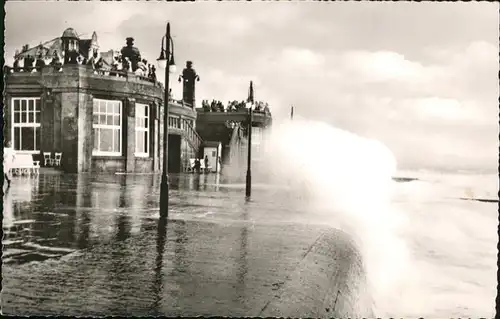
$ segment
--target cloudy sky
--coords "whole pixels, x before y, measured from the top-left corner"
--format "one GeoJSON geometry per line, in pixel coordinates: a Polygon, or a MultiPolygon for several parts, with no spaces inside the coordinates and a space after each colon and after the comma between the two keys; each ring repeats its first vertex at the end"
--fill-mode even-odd
{"type": "MultiPolygon", "coordinates": [[[[102,51],[122,48],[127,36],[133,36],[143,56],[152,61],[158,58],[161,40],[167,19],[171,22],[179,71],[187,60],[192,60],[201,78],[197,88],[197,99],[241,100],[246,97],[249,81],[254,80],[256,99],[270,102],[275,117],[286,117],[292,104],[296,107],[296,114],[311,119],[318,119],[360,135],[378,139],[393,151],[401,168],[436,168],[481,169],[496,168],[498,155],[498,25],[499,3],[443,3],[345,2],[341,3],[295,2],[205,2],[201,3],[91,2],[13,2],[6,2],[6,61],[11,63],[13,53],[24,44],[33,45],[60,36],[65,28],[72,27],[83,37],[88,37],[96,30],[102,51]]],[[[181,88],[179,82],[172,82],[174,95],[180,96],[181,88]]]]}

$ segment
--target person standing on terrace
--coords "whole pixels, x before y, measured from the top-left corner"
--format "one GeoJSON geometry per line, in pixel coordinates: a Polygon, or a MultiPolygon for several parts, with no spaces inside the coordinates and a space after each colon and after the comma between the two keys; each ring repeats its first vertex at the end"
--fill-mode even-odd
{"type": "Polygon", "coordinates": [[[13,65],[13,70],[14,72],[18,72],[20,71],[20,67],[19,63],[20,64],[19,52],[20,51],[16,50],[14,58],[15,59],[13,65]]]}

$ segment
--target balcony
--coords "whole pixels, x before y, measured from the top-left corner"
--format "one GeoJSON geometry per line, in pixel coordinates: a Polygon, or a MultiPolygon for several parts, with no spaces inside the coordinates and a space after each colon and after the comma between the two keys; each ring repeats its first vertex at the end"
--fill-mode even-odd
{"type": "Polygon", "coordinates": [[[5,67],[6,83],[6,91],[19,89],[32,90],[40,90],[44,88],[49,88],[57,91],[72,88],[86,89],[113,92],[121,92],[129,94],[140,94],[159,98],[163,98],[163,86],[158,82],[153,79],[124,71],[114,71],[94,70],[91,66],[74,64],[72,65],[64,65],[58,69],[53,66],[46,66],[38,70],[29,72],[24,71],[21,67],[19,71],[14,72],[12,67],[5,67]]]}
{"type": "MultiPolygon", "coordinates": [[[[204,108],[196,108],[197,114],[197,122],[207,124],[221,124],[225,125],[226,121],[242,122],[247,121],[248,117],[248,112],[246,109],[237,111],[223,112],[207,112],[202,109],[204,108]]],[[[270,125],[272,121],[272,117],[270,113],[266,113],[262,111],[253,111],[253,126],[266,126],[270,125]]]]}

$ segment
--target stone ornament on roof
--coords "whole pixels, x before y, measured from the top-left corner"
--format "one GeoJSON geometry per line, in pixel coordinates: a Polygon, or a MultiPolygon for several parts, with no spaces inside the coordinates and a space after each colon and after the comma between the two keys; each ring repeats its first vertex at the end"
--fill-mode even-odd
{"type": "Polygon", "coordinates": [[[121,50],[121,54],[123,59],[128,59],[130,63],[132,68],[132,72],[136,71],[138,67],[138,63],[141,61],[141,57],[139,49],[134,46],[134,38],[130,37],[126,37],[126,46],[124,46],[121,50]]]}
{"type": "Polygon", "coordinates": [[[73,28],[68,28],[63,32],[62,37],[63,38],[79,39],[79,37],[76,32],[73,28]]]}
{"type": "Polygon", "coordinates": [[[185,67],[181,75],[179,77],[179,82],[183,81],[183,101],[189,104],[194,108],[195,98],[195,82],[200,80],[200,78],[196,72],[194,68],[192,68],[192,61],[186,61],[186,69],[185,67]]]}

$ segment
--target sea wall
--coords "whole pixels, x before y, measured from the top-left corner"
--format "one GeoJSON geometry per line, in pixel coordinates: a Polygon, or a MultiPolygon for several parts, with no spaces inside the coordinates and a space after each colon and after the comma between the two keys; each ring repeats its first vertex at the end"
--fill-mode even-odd
{"type": "Polygon", "coordinates": [[[259,315],[261,317],[314,317],[318,318],[335,317],[345,318],[350,317],[374,317],[370,295],[366,288],[366,278],[361,254],[354,243],[347,234],[336,230],[327,230],[321,234],[309,249],[296,269],[283,284],[281,288],[264,307],[259,315]]]}

